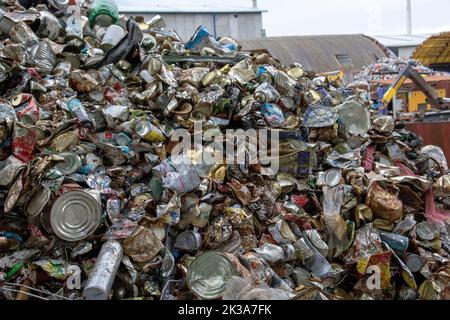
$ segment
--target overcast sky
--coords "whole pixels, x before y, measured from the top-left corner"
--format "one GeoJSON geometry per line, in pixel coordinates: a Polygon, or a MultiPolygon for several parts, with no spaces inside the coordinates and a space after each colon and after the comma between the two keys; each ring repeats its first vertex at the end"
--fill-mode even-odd
{"type": "MultiPolygon", "coordinates": [[[[373,35],[406,34],[406,0],[258,0],[258,6],[269,11],[263,15],[263,23],[268,36],[323,34],[338,34],[363,33],[373,35]]],[[[413,34],[435,33],[445,31],[450,31],[450,0],[412,0],[413,34]]],[[[151,6],[161,5],[185,7],[205,5],[251,7],[252,0],[164,0],[115,0],[120,4],[131,6],[132,3],[138,6],[153,5],[151,6]]]]}

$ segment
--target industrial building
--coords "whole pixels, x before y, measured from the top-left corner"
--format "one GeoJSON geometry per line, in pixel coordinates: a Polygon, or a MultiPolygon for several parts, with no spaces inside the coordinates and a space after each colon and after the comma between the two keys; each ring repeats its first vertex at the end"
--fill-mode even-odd
{"type": "Polygon", "coordinates": [[[412,54],[418,46],[430,36],[430,34],[420,34],[414,35],[376,35],[371,37],[375,39],[393,52],[396,56],[404,58],[410,58],[412,54]]]}
{"type": "Polygon", "coordinates": [[[265,37],[265,31],[263,28],[262,15],[266,10],[257,8],[255,1],[254,6],[249,8],[235,7],[209,6],[191,7],[172,7],[164,5],[139,7],[133,6],[119,6],[119,12],[127,16],[143,16],[145,20],[149,20],[156,15],[160,15],[165,20],[168,27],[177,31],[180,37],[185,41],[189,39],[199,25],[205,25],[214,37],[230,36],[238,40],[265,37]]]}

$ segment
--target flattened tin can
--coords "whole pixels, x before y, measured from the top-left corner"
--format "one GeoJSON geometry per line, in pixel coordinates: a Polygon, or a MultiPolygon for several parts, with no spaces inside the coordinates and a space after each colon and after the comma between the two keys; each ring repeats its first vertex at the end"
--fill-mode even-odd
{"type": "Polygon", "coordinates": [[[308,238],[316,249],[325,257],[328,255],[329,248],[327,244],[323,241],[318,231],[314,229],[312,230],[306,230],[305,233],[308,238]]]}
{"type": "Polygon", "coordinates": [[[13,41],[17,43],[25,43],[23,44],[30,42],[37,42],[39,39],[30,27],[24,22],[20,22],[11,28],[10,32],[10,36],[13,41]]]}
{"type": "Polygon", "coordinates": [[[86,300],[107,300],[113,284],[123,256],[123,248],[119,241],[112,240],[104,243],[97,258],[93,269],[87,281],[83,294],[86,300]]]}
{"type": "Polygon", "coordinates": [[[79,156],[74,153],[70,152],[66,152],[59,155],[64,158],[64,162],[62,162],[56,165],[56,169],[62,173],[64,175],[69,175],[75,172],[81,168],[82,166],[82,162],[79,156]]]}
{"type": "Polygon", "coordinates": [[[196,251],[200,249],[202,244],[202,240],[201,236],[198,232],[192,231],[189,230],[182,233],[177,236],[175,244],[175,248],[176,248],[187,251],[196,251]]]}
{"type": "Polygon", "coordinates": [[[191,291],[195,293],[198,296],[204,299],[218,299],[223,295],[228,281],[236,272],[231,260],[222,253],[212,251],[208,251],[196,257],[189,267],[187,275],[187,283],[191,291]]]}
{"type": "Polygon", "coordinates": [[[50,217],[50,222],[54,233],[60,238],[67,241],[79,241],[94,233],[100,223],[102,209],[100,199],[100,194],[95,196],[85,191],[78,190],[65,193],[56,200],[51,210],[50,217]]]}
{"type": "Polygon", "coordinates": [[[37,190],[27,204],[27,206],[25,212],[28,217],[34,217],[40,214],[49,200],[51,195],[51,191],[48,187],[44,186],[43,186],[37,190]]]}

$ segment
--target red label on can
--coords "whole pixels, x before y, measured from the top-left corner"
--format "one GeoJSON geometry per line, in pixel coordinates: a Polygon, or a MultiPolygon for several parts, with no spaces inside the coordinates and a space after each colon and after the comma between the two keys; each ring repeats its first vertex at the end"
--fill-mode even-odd
{"type": "Polygon", "coordinates": [[[33,152],[37,138],[37,134],[36,132],[25,127],[20,126],[16,124],[14,130],[12,148],[13,146],[13,152],[14,156],[22,161],[27,163],[33,159],[33,152]]]}

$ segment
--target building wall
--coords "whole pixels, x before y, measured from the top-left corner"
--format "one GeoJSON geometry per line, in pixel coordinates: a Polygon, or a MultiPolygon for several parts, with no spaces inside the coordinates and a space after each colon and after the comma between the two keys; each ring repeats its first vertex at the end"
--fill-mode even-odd
{"type": "MultiPolygon", "coordinates": [[[[426,110],[430,110],[431,109],[431,105],[430,104],[426,104],[426,97],[424,93],[420,91],[414,91],[409,94],[409,112],[417,112],[419,108],[420,105],[427,105],[426,110]]],[[[444,89],[436,89],[437,94],[441,97],[445,98],[446,96],[446,90],[444,89]]]]}
{"type": "MultiPolygon", "coordinates": [[[[238,40],[254,38],[260,38],[262,35],[262,13],[219,13],[215,14],[211,13],[160,13],[166,22],[168,28],[176,30],[180,37],[185,41],[188,41],[199,25],[205,25],[210,33],[214,35],[215,29],[215,37],[230,36],[238,40]],[[214,16],[216,23],[216,28],[214,29],[214,16]]],[[[158,13],[126,13],[125,16],[144,16],[145,20],[149,20],[158,13]]]]}
{"type": "Polygon", "coordinates": [[[407,58],[411,57],[413,53],[416,48],[416,46],[411,46],[409,47],[389,47],[390,50],[399,57],[407,58]]]}

